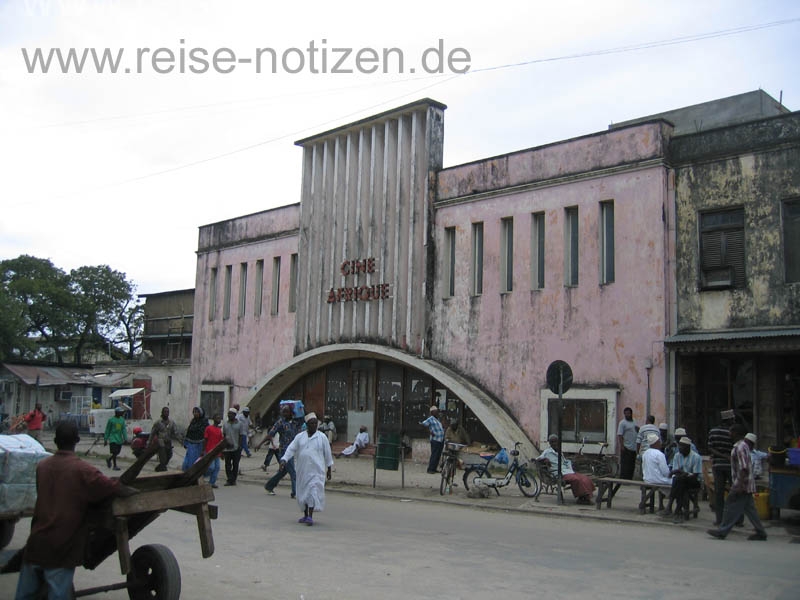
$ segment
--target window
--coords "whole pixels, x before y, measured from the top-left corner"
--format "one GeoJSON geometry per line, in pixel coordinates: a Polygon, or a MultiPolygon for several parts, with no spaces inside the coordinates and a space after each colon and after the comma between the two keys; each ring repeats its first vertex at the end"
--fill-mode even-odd
{"type": "Polygon", "coordinates": [[[783,220],[785,276],[787,282],[800,282],[800,199],[793,199],[784,203],[783,220]]]}
{"type": "Polygon", "coordinates": [[[445,235],[444,248],[444,297],[450,297],[454,296],[455,288],[455,249],[456,231],[455,227],[449,227],[444,230],[445,235]]]}
{"type": "MultiPolygon", "coordinates": [[[[617,439],[616,433],[617,421],[617,407],[620,389],[616,387],[605,387],[589,388],[577,386],[571,388],[562,395],[563,412],[561,412],[562,448],[565,452],[578,452],[584,438],[588,444],[593,444],[605,442],[609,444],[608,450],[611,455],[616,451],[617,439]]],[[[546,439],[549,435],[558,433],[559,399],[547,388],[540,390],[540,439],[546,439]]],[[[599,449],[588,446],[583,451],[587,453],[596,453],[599,449]]]]}
{"type": "Polygon", "coordinates": [[[224,292],[223,319],[228,319],[230,316],[231,293],[232,265],[227,265],[225,269],[224,292]]]}
{"type": "Polygon", "coordinates": [[[289,301],[289,306],[288,311],[291,313],[296,312],[296,303],[298,268],[298,253],[292,253],[290,259],[290,278],[289,301]]]}
{"type": "Polygon", "coordinates": [[[600,203],[600,283],[605,284],[614,282],[615,278],[615,267],[614,262],[615,258],[614,239],[614,205],[613,201],[605,201],[600,203]]]}
{"type": "Polygon", "coordinates": [[[501,220],[501,282],[501,292],[505,293],[513,291],[513,218],[508,217],[501,220]]]}
{"type": "Polygon", "coordinates": [[[481,295],[483,290],[483,223],[472,223],[472,246],[471,269],[471,295],[481,295]]]}
{"type": "Polygon", "coordinates": [[[578,207],[569,207],[565,209],[565,248],[564,252],[565,274],[565,286],[577,286],[579,282],[579,238],[578,207]]]}
{"type": "Polygon", "coordinates": [[[700,213],[700,289],[721,289],[733,287],[739,288],[745,286],[744,209],[736,209],[700,213]]]}
{"type": "MultiPolygon", "coordinates": [[[[575,399],[563,399],[562,426],[562,441],[580,443],[585,437],[587,442],[604,442],[606,438],[606,400],[574,398],[575,399]]],[[[558,398],[550,398],[548,402],[548,435],[558,434],[558,398]]]]}
{"type": "Polygon", "coordinates": [[[274,257],[273,262],[272,292],[271,307],[271,315],[278,315],[279,301],[280,277],[281,257],[274,257]]]}
{"type": "Polygon", "coordinates": [[[212,268],[210,272],[209,289],[209,294],[208,317],[209,321],[213,320],[216,312],[217,290],[217,268],[212,268]]]}
{"type": "Polygon", "coordinates": [[[545,273],[544,269],[545,261],[545,216],[543,212],[532,214],[531,229],[531,285],[532,289],[543,289],[545,284],[545,273]]]}
{"type": "Polygon", "coordinates": [[[257,317],[262,314],[263,294],[263,281],[264,261],[263,260],[257,260],[256,265],[255,291],[254,308],[254,315],[257,317]]]}
{"type": "Polygon", "coordinates": [[[241,263],[240,266],[239,291],[239,311],[238,315],[241,319],[245,316],[246,304],[247,278],[247,263],[241,263]]]}
{"type": "Polygon", "coordinates": [[[168,374],[167,379],[167,394],[170,395],[173,393],[173,376],[168,374]]]}

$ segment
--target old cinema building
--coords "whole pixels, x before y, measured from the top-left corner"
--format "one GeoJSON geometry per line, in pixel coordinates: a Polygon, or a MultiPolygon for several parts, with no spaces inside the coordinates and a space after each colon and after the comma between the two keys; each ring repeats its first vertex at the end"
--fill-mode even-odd
{"type": "Polygon", "coordinates": [[[546,367],[556,358],[570,362],[576,379],[566,398],[565,440],[616,441],[616,422],[623,406],[631,405],[639,421],[648,410],[664,421],[672,409],[666,389],[668,367],[663,345],[673,307],[671,251],[674,191],[663,157],[672,126],[664,121],[643,123],[446,169],[442,169],[444,105],[427,99],[296,142],[304,152],[300,203],[201,227],[199,236],[191,378],[194,397],[208,409],[222,411],[232,403],[249,404],[252,412],[266,413],[281,399],[302,399],[307,410],[334,415],[340,438],[352,439],[362,423],[374,432],[399,431],[414,439],[414,452],[426,452],[427,431],[418,424],[436,402],[447,415],[461,419],[474,439],[508,445],[521,440],[530,455],[532,442],[545,438],[555,415],[545,380],[546,367]]]}

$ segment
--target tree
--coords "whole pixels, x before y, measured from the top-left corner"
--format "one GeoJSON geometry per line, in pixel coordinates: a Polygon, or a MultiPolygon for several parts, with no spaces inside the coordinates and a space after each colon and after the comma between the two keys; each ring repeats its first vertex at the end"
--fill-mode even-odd
{"type": "Polygon", "coordinates": [[[19,258],[0,261],[0,355],[35,358],[34,338],[38,338],[39,349],[52,349],[58,363],[63,363],[65,353],[72,353],[76,364],[81,364],[88,350],[101,349],[116,341],[127,341],[129,358],[133,356],[137,337],[141,334],[142,318],[137,316],[138,307],[134,295],[134,284],[128,281],[125,274],[106,265],[78,267],[67,274],[53,265],[51,261],[22,254],[19,258]]]}
{"type": "Polygon", "coordinates": [[[0,264],[0,283],[4,291],[11,298],[12,305],[22,310],[23,327],[20,331],[20,337],[26,338],[26,343],[18,343],[16,350],[23,355],[30,354],[31,335],[41,337],[40,346],[52,349],[59,362],[63,362],[62,350],[75,333],[73,314],[74,300],[66,273],[54,266],[50,260],[42,259],[27,255],[22,255],[15,259],[4,260],[0,264]]]}
{"type": "Polygon", "coordinates": [[[141,346],[141,340],[144,327],[144,312],[142,304],[135,301],[132,297],[122,308],[120,315],[120,320],[119,324],[120,334],[116,339],[127,345],[128,359],[133,359],[137,351],[141,346]]]}

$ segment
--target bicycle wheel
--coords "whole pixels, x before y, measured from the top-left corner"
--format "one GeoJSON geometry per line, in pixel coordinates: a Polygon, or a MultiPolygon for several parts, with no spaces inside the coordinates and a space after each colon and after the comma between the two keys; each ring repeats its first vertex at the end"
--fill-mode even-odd
{"type": "Polygon", "coordinates": [[[601,461],[598,461],[594,468],[594,474],[599,477],[608,477],[613,478],[618,475],[618,465],[615,459],[611,458],[605,458],[601,461]]]}
{"type": "Polygon", "coordinates": [[[540,485],[538,479],[536,479],[532,473],[528,473],[527,469],[523,467],[518,472],[516,476],[517,483],[522,494],[527,497],[538,497],[540,490],[540,485]]]}
{"type": "Polygon", "coordinates": [[[445,493],[450,493],[455,472],[455,462],[451,459],[447,459],[442,469],[440,487],[440,495],[445,495],[445,493]]]}
{"type": "Polygon", "coordinates": [[[468,491],[474,479],[479,478],[485,476],[487,470],[485,466],[481,465],[467,468],[463,476],[464,489],[468,491]]]}

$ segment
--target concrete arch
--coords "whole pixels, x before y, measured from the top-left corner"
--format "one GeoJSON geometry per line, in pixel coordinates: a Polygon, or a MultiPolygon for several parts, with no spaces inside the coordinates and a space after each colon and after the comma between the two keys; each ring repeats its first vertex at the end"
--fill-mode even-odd
{"type": "Polygon", "coordinates": [[[450,369],[434,361],[413,356],[396,349],[372,344],[355,343],[323,346],[304,353],[277,367],[268,373],[255,385],[251,388],[249,396],[243,399],[242,404],[250,406],[252,412],[263,412],[277,399],[279,394],[301,377],[320,368],[339,361],[360,358],[383,359],[413,368],[432,377],[453,391],[472,411],[502,447],[513,448],[515,442],[521,442],[521,456],[529,459],[539,454],[528,437],[511,416],[487,393],[450,369]]]}

